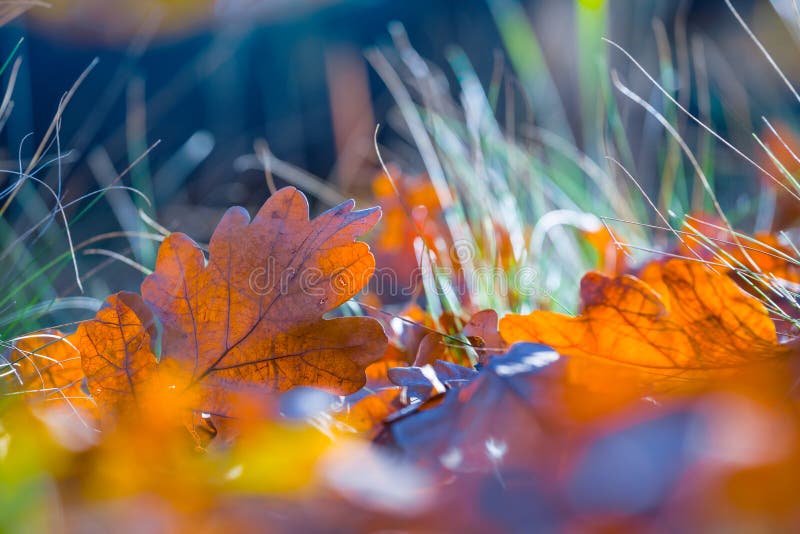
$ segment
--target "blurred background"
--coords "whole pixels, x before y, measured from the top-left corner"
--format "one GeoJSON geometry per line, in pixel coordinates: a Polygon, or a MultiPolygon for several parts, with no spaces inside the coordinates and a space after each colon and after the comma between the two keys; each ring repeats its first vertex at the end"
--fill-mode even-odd
{"type": "MultiPolygon", "coordinates": [[[[363,57],[364,48],[390,43],[388,24],[401,22],[413,47],[434,65],[446,65],[446,55],[454,46],[463,49],[484,85],[489,83],[498,55],[505,52],[497,21],[515,2],[478,0],[393,2],[377,0],[275,1],[271,0],[106,2],[99,0],[70,0],[32,9],[24,18],[3,32],[0,56],[7,57],[24,36],[18,55],[23,58],[14,95],[15,108],[2,135],[5,159],[29,158],[36,147],[36,140],[48,127],[62,96],[95,57],[100,61],[73,99],[62,121],[63,148],[73,150],[74,166],[86,163],[86,148],[102,144],[118,171],[156,140],[162,141],[140,171],[154,173],[155,200],[165,226],[196,230],[183,208],[227,206],[233,203],[259,204],[266,191],[262,172],[242,172],[233,164],[239,156],[252,152],[253,139],[264,138],[277,157],[319,176],[356,189],[366,186],[370,177],[359,160],[374,162],[372,136],[376,123],[387,123],[393,102],[385,86],[363,57]],[[187,160],[167,177],[158,173],[184,149],[187,160]]],[[[727,31],[744,40],[722,0],[643,2],[624,0],[610,3],[607,35],[625,46],[635,43],[634,53],[645,65],[657,51],[651,20],[658,17],[670,25],[677,15],[685,16],[691,31],[701,27],[733,61],[737,57],[727,40],[727,31]]],[[[571,1],[531,0],[520,3],[537,35],[574,129],[579,125],[577,54],[571,1]]],[[[775,17],[769,2],[736,2],[747,19],[775,17]]],[[[753,61],[730,64],[743,79],[752,63],[767,72],[752,50],[753,61]]],[[[775,20],[767,20],[769,38],[778,42],[787,37],[775,20]]],[[[90,173],[77,173],[71,188],[92,187],[90,173]]],[[[604,43],[585,43],[602,51],[604,43]]]]}
{"type": "MultiPolygon", "coordinates": [[[[0,157],[6,170],[25,168],[50,127],[64,96],[87,68],[98,60],[67,104],[39,176],[67,201],[112,184],[134,187],[150,199],[149,203],[136,195],[105,194],[92,211],[71,220],[75,243],[108,231],[143,229],[137,209],[169,230],[185,231],[200,242],[206,241],[223,211],[236,203],[255,210],[269,194],[262,161],[269,156],[276,184],[310,184],[312,207],[317,211],[345,196],[373,203],[372,182],[379,168],[373,140],[376,125],[381,124],[378,140],[384,157],[411,173],[429,171],[397,105],[397,92],[388,87],[384,59],[403,80],[425,74],[437,83],[412,87],[412,97],[431,110],[431,101],[470,109],[469,76],[475,75],[505,133],[535,153],[527,128],[544,125],[594,160],[602,160],[604,136],[618,124],[624,131],[631,170],[656,197],[664,179],[664,137],[651,113],[608,90],[608,73],[617,69],[632,90],[661,110],[664,96],[624,56],[599,39],[606,36],[624,47],[692,111],[708,117],[718,130],[748,154],[759,148],[751,133],[762,131],[761,116],[776,118],[790,130],[797,103],[722,1],[670,0],[643,2],[636,0],[408,0],[401,2],[374,0],[136,0],[58,0],[33,3],[25,14],[5,27],[0,35],[0,57],[9,58],[2,75],[4,87],[13,86],[13,112],[7,114],[0,138],[0,157]],[[597,128],[597,112],[613,109],[611,127],[597,128]]],[[[737,0],[734,4],[790,78],[799,73],[795,50],[797,15],[790,0],[737,0]]],[[[713,159],[718,193],[724,204],[750,225],[757,225],[760,207],[749,201],[761,188],[753,170],[729,154],[713,159]]],[[[9,207],[11,243],[54,206],[29,182],[19,191],[19,202],[9,207]]],[[[140,275],[124,270],[88,281],[91,294],[103,294],[108,288],[137,287],[140,275]]],[[[155,248],[129,239],[129,247],[115,250],[145,266],[152,266],[155,248]]],[[[53,295],[78,294],[67,267],[51,277],[53,295]]],[[[689,120],[673,113],[667,119],[676,120],[694,146],[708,144],[689,120]]],[[[44,250],[64,249],[63,233],[49,241],[43,236],[44,250]]],[[[29,248],[29,264],[42,268],[48,263],[29,248]]],[[[104,258],[83,258],[85,271],[99,266],[104,258]]],[[[10,173],[4,178],[6,188],[16,179],[10,173]]],[[[439,151],[447,140],[433,139],[439,151]]]]}

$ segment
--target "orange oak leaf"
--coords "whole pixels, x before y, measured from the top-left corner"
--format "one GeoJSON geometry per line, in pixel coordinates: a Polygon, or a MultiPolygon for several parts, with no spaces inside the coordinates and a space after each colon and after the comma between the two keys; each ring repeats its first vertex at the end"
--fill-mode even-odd
{"type": "Polygon", "coordinates": [[[364,287],[374,269],[374,259],[367,245],[354,240],[373,227],[381,215],[378,209],[353,211],[354,201],[348,201],[309,221],[307,199],[295,188],[284,188],[269,198],[252,221],[243,208],[232,208],[225,214],[211,238],[208,261],[196,244],[183,234],[171,234],[160,247],[155,270],[142,284],[142,295],[163,324],[163,357],[179,362],[191,374],[191,382],[219,380],[266,384],[275,390],[285,390],[297,385],[312,385],[342,393],[353,393],[365,384],[364,368],[386,351],[386,337],[380,324],[371,318],[351,317],[323,320],[321,316],[344,303],[364,287]]]}
{"type": "Polygon", "coordinates": [[[184,234],[171,234],[160,247],[155,271],[143,283],[141,296],[128,292],[111,296],[95,318],[80,325],[75,335],[91,393],[105,412],[117,413],[132,405],[150,410],[153,405],[174,404],[183,410],[228,416],[237,396],[285,390],[297,385],[308,385],[343,393],[352,393],[365,384],[365,367],[385,352],[387,341],[380,323],[372,318],[350,317],[326,320],[322,316],[347,300],[363,287],[375,264],[367,246],[354,241],[378,220],[378,210],[352,211],[353,203],[349,201],[309,221],[306,197],[291,187],[273,194],[251,222],[242,208],[229,209],[211,238],[209,258],[184,234]],[[156,357],[159,334],[155,322],[162,324],[160,357],[156,357]]]}
{"type": "Polygon", "coordinates": [[[81,357],[73,339],[56,330],[47,330],[22,337],[15,342],[10,358],[22,390],[34,396],[35,400],[44,401],[43,408],[48,409],[54,408],[73,415],[85,425],[90,427],[95,417],[96,407],[93,400],[84,389],[84,373],[81,366],[81,357]]]}
{"type": "Polygon", "coordinates": [[[80,353],[82,367],[88,382],[88,390],[96,402],[102,415],[109,415],[142,401],[153,385],[153,380],[158,371],[158,362],[154,349],[157,333],[152,312],[137,294],[122,292],[109,297],[93,319],[81,323],[73,337],[75,345],[80,353]]]}
{"type": "Polygon", "coordinates": [[[723,270],[743,289],[757,298],[768,297],[768,309],[782,340],[796,336],[797,330],[792,319],[799,315],[792,296],[800,283],[800,268],[790,242],[782,237],[765,233],[757,233],[751,236],[738,232],[734,233],[718,218],[700,213],[688,216],[684,224],[681,243],[676,245],[671,254],[687,258],[698,259],[711,263],[716,269],[723,270]]]}
{"type": "Polygon", "coordinates": [[[699,262],[672,260],[662,264],[654,263],[642,272],[641,279],[627,275],[611,278],[595,273],[586,274],[581,284],[582,314],[575,318],[551,312],[537,311],[527,316],[509,315],[500,321],[500,333],[507,342],[532,341],[549,345],[562,354],[574,357],[571,366],[573,374],[584,373],[583,379],[609,382],[610,375],[598,375],[601,368],[630,378],[633,372],[640,385],[664,384],[670,390],[707,378],[730,375],[748,365],[773,361],[786,351],[778,344],[775,327],[763,305],[741,289],[726,274],[715,272],[699,262]]]}

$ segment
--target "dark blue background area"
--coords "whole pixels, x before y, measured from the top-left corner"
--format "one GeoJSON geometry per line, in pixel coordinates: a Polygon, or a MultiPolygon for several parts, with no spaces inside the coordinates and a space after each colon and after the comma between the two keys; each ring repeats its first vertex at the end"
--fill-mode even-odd
{"type": "MultiPolygon", "coordinates": [[[[341,3],[303,16],[253,27],[219,28],[172,42],[153,42],[142,56],[126,67],[129,57],[124,45],[117,48],[79,44],[36,30],[26,32],[22,25],[3,33],[0,55],[6,56],[23,34],[26,38],[19,52],[25,59],[15,94],[16,106],[3,140],[13,160],[22,137],[31,131],[41,135],[48,127],[62,95],[95,56],[101,60],[70,105],[63,121],[64,141],[80,129],[88,115],[102,103],[108,108],[92,141],[102,142],[123,168],[126,158],[124,141],[125,103],[124,91],[112,101],[103,101],[118,70],[144,78],[148,103],[148,140],[162,139],[162,144],[151,157],[154,166],[170,156],[194,131],[208,130],[216,137],[218,156],[210,166],[230,166],[233,156],[252,151],[252,138],[265,137],[276,154],[324,177],[329,172],[335,159],[325,69],[325,52],[332,47],[344,45],[357,50],[389,40],[386,27],[392,20],[402,21],[419,52],[436,62],[444,64],[444,51],[454,43],[466,43],[479,71],[490,71],[493,50],[501,43],[484,1],[430,2],[416,0],[400,2],[365,1],[341,3]],[[210,73],[201,72],[210,61],[197,59],[213,50],[228,58],[210,73]]],[[[376,117],[385,114],[391,103],[377,76],[370,72],[371,89],[376,101],[376,117]]],[[[21,152],[30,157],[34,146],[29,142],[21,152]]],[[[221,172],[225,170],[205,168],[204,172],[221,172]]]]}
{"type": "MultiPolygon", "coordinates": [[[[0,34],[0,56],[6,58],[22,35],[26,39],[18,53],[25,59],[15,93],[15,110],[0,140],[6,164],[15,162],[22,138],[33,131],[35,140],[45,132],[58,105],[59,99],[93,58],[101,60],[70,105],[63,119],[62,146],[77,150],[103,143],[120,171],[130,161],[125,134],[125,84],[133,77],[143,78],[147,103],[147,141],[163,140],[150,157],[150,167],[157,170],[195,131],[209,131],[217,141],[212,156],[195,171],[184,193],[191,204],[222,206],[246,201],[234,195],[219,195],[219,184],[233,175],[234,158],[252,151],[253,138],[264,137],[276,155],[322,177],[328,176],[336,160],[325,68],[325,51],[344,46],[356,51],[378,44],[390,44],[387,25],[394,20],[403,23],[416,50],[446,71],[446,52],[453,44],[463,48],[484,83],[488,83],[501,39],[485,0],[434,1],[430,0],[357,0],[336,4],[287,19],[236,23],[207,29],[198,35],[151,42],[142,56],[132,58],[126,49],[128,42],[114,46],[88,45],[34,25],[29,28],[24,20],[0,34]],[[222,58],[219,65],[207,71],[213,53],[222,58]]],[[[376,74],[368,69],[376,122],[384,122],[393,102],[376,74]]],[[[722,1],[693,3],[689,23],[707,26],[725,9],[722,1]]],[[[244,181],[246,193],[262,199],[265,191],[263,176],[254,175],[244,181]]],[[[70,175],[72,191],[89,191],[95,186],[88,172],[70,175]]],[[[21,148],[23,158],[31,155],[36,145],[30,141],[21,148]]],[[[568,89],[573,80],[568,78],[555,81],[568,89]]],[[[748,2],[738,2],[737,6],[746,14],[748,2]]],[[[653,36],[647,25],[637,31],[653,36]]],[[[641,4],[631,4],[636,9],[649,9],[641,4]]]]}

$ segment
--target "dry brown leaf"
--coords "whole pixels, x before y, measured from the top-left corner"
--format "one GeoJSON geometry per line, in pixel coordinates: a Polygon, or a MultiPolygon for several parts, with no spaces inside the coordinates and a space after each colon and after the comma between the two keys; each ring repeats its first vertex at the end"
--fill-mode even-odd
{"type": "Polygon", "coordinates": [[[81,354],[81,363],[88,382],[88,388],[102,415],[109,415],[136,406],[148,396],[148,391],[158,370],[158,364],[154,349],[157,334],[152,313],[137,294],[122,292],[109,297],[93,319],[81,323],[73,337],[75,345],[81,354]]]}
{"type": "Polygon", "coordinates": [[[306,198],[294,188],[283,189],[270,198],[252,221],[241,207],[228,210],[211,239],[209,258],[184,234],[171,234],[162,244],[154,273],[142,285],[143,298],[129,292],[110,297],[94,319],[81,324],[75,336],[91,392],[104,412],[116,413],[130,406],[171,403],[181,408],[217,415],[229,415],[233,396],[242,392],[282,391],[298,385],[308,385],[343,393],[352,393],[365,384],[364,368],[386,351],[386,337],[380,324],[371,318],[351,317],[326,320],[321,317],[361,291],[375,265],[367,246],[354,240],[374,225],[380,215],[376,210],[354,211],[351,200],[309,221],[306,198]],[[155,352],[157,333],[155,318],[163,327],[160,359],[155,352]]]}
{"type": "Polygon", "coordinates": [[[73,339],[56,330],[46,330],[18,339],[10,356],[23,390],[33,395],[34,399],[43,401],[42,408],[62,410],[66,413],[70,412],[85,425],[91,425],[96,416],[96,407],[94,401],[87,394],[83,387],[84,375],[81,365],[81,357],[73,339]]]}
{"type": "Polygon", "coordinates": [[[609,387],[621,384],[617,379],[635,374],[638,382],[651,385],[666,384],[673,388],[703,379],[732,374],[751,364],[774,360],[786,353],[778,343],[774,325],[763,305],[738,287],[726,274],[716,272],[699,262],[672,260],[662,265],[653,264],[641,274],[646,281],[627,275],[611,278],[595,273],[586,274],[581,285],[582,314],[575,318],[551,312],[537,311],[527,316],[509,315],[501,320],[500,331],[506,342],[531,341],[547,344],[562,354],[578,358],[570,365],[574,373],[582,372],[582,379],[609,387]]]}
{"type": "Polygon", "coordinates": [[[386,350],[386,337],[378,321],[360,316],[323,320],[322,316],[348,300],[364,287],[374,269],[374,260],[367,245],[354,240],[374,226],[381,214],[377,209],[354,211],[350,200],[309,221],[307,199],[294,188],[284,188],[272,196],[252,220],[242,208],[230,208],[211,237],[207,263],[202,251],[184,234],[171,234],[161,245],[155,271],[143,283],[142,294],[164,326],[163,357],[177,361],[191,373],[191,383],[218,379],[271,385],[273,390],[285,390],[297,385],[312,385],[342,393],[353,393],[365,384],[364,368],[386,350]]]}

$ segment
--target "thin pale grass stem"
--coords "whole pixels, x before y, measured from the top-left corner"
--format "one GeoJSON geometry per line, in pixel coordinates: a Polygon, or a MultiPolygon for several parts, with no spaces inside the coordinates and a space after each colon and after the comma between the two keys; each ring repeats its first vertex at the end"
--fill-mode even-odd
{"type": "MultiPolygon", "coordinates": [[[[740,245],[748,250],[766,255],[776,259],[781,259],[800,266],[800,260],[797,259],[771,246],[764,243],[758,239],[739,232],[739,238],[762,246],[770,251],[744,245],[740,245]]],[[[599,219],[644,227],[649,229],[667,231],[673,231],[688,237],[695,237],[705,234],[694,232],[689,232],[682,230],[672,229],[661,226],[607,216],[603,216],[599,219]]],[[[719,244],[737,246],[735,242],[709,236],[703,236],[709,240],[719,244]]],[[[720,230],[727,231],[727,229],[696,218],[687,214],[686,218],[714,227],[720,230]]],[[[800,251],[797,255],[800,256],[800,251]]]]}
{"type": "MultiPolygon", "coordinates": [[[[33,176],[29,176],[28,179],[38,183],[51,193],[56,203],[56,212],[60,214],[64,225],[64,229],[67,240],[74,271],[80,291],[83,292],[83,287],[80,281],[80,275],[74,251],[74,247],[71,232],[69,228],[69,224],[64,207],[59,196],[58,195],[55,190],[43,181],[33,176]]],[[[49,220],[48,216],[43,220],[49,220]]]]}
{"type": "Polygon", "coordinates": [[[799,28],[800,26],[800,4],[798,4],[798,0],[792,0],[792,4],[796,20],[799,28]]]}
{"type": "Polygon", "coordinates": [[[266,181],[270,194],[273,195],[278,191],[269,165],[270,155],[269,145],[265,139],[259,138],[254,141],[253,146],[255,155],[263,167],[266,181]]]}
{"type": "MultiPolygon", "coordinates": [[[[0,255],[0,261],[7,257],[9,253],[13,250],[14,246],[21,242],[34,232],[41,226],[46,223],[51,219],[51,215],[43,218],[15,239],[13,243],[4,250],[0,255]]],[[[110,189],[116,189],[125,190],[141,196],[146,200],[148,199],[140,192],[133,188],[125,186],[110,186],[110,187],[88,193],[63,205],[64,208],[68,208],[92,196],[95,196],[103,193],[110,189]]],[[[80,248],[76,246],[75,249],[80,248]]]]}
{"type": "Polygon", "coordinates": [[[758,135],[754,133],[753,137],[761,148],[763,149],[770,159],[778,168],[783,176],[800,192],[800,185],[795,178],[786,168],[780,160],[766,144],[762,141],[758,135]]]}
{"type": "Polygon", "coordinates": [[[776,138],[780,141],[782,145],[793,158],[797,163],[800,163],[800,158],[795,152],[776,130],[771,123],[766,117],[762,116],[762,120],[767,126],[776,138]]]}
{"type": "MultiPolygon", "coordinates": [[[[776,257],[786,260],[794,264],[800,265],[800,260],[789,255],[771,246],[756,238],[740,232],[734,231],[738,239],[750,242],[760,246],[766,248],[775,253],[776,257]]],[[[727,228],[717,225],[713,222],[701,220],[691,215],[687,215],[686,218],[722,231],[728,231],[727,228]]],[[[763,251],[755,249],[758,253],[763,251]]],[[[723,240],[719,240],[725,243],[729,243],[723,240]]]]}
{"type": "Polygon", "coordinates": [[[603,37],[603,41],[614,47],[626,56],[649,81],[667,98],[685,114],[701,127],[713,136],[736,154],[790,193],[793,194],[783,183],[760,165],[737,148],[698,118],[671,96],[634,57],[625,49],[620,45],[613,41],[603,37]]]}
{"type": "Polygon", "coordinates": [[[740,15],[733,5],[730,0],[724,0],[728,8],[753,42],[758,48],[798,102],[800,104],[800,95],[777,64],[773,58],[740,15]]]}
{"type": "Polygon", "coordinates": [[[617,237],[611,226],[607,222],[605,217],[600,217],[601,222],[606,230],[610,236],[614,244],[616,249],[622,252],[628,259],[632,261],[633,257],[628,251],[626,247],[617,237]]]}
{"type": "Polygon", "coordinates": [[[140,208],[138,211],[138,214],[142,221],[148,226],[153,229],[164,237],[168,236],[171,232],[152,218],[140,208]]]}
{"type": "Polygon", "coordinates": [[[117,252],[105,249],[87,249],[83,251],[83,255],[100,255],[107,256],[123,263],[141,272],[146,275],[150,275],[153,271],[133,260],[117,252]]]}
{"type": "MultiPolygon", "coordinates": [[[[10,324],[16,323],[23,319],[37,317],[61,310],[87,310],[93,313],[97,311],[101,305],[101,301],[95,298],[89,297],[61,297],[51,300],[42,302],[36,305],[28,307],[24,310],[0,317],[0,326],[6,326],[10,324]]],[[[82,274],[85,281],[89,276],[89,272],[82,274]]]]}
{"type": "MultiPolygon", "coordinates": [[[[731,224],[727,216],[722,208],[701,167],[691,150],[681,136],[662,114],[655,109],[655,108],[632,91],[620,81],[616,71],[612,71],[612,81],[617,89],[634,102],[638,104],[659,121],[659,122],[670,134],[678,143],[694,168],[713,204],[717,213],[725,223],[734,238],[738,240],[731,224]]],[[[750,261],[754,268],[758,269],[757,265],[745,250],[743,250],[745,257],[750,261]]]]}
{"type": "Polygon", "coordinates": [[[12,102],[12,98],[17,79],[22,62],[22,58],[17,58],[13,65],[9,75],[9,80],[2,102],[0,105],[0,117],[4,117],[9,109],[12,102]]]}
{"type": "Polygon", "coordinates": [[[441,336],[454,342],[460,344],[461,347],[472,345],[467,341],[462,340],[452,335],[427,326],[422,323],[413,320],[372,305],[357,301],[358,305],[398,320],[404,323],[441,336]]]}
{"type": "MultiPolygon", "coordinates": [[[[396,183],[390,171],[383,158],[377,141],[380,125],[376,125],[373,137],[374,148],[378,159],[379,165],[389,181],[398,200],[403,209],[405,216],[412,226],[413,229],[422,244],[422,254],[432,262],[430,255],[427,241],[424,237],[423,228],[419,227],[413,217],[411,208],[400,193],[396,183]]],[[[438,277],[433,277],[439,291],[439,294],[443,294],[440,282],[438,277]]]]}
{"type": "Polygon", "coordinates": [[[659,249],[627,243],[620,243],[624,246],[636,250],[659,256],[702,263],[709,266],[730,269],[730,266],[722,263],[717,263],[707,259],[687,256],[675,253],[663,251],[659,249]]]}
{"type": "Polygon", "coordinates": [[[254,155],[258,165],[253,167],[271,175],[276,175],[313,196],[328,205],[335,206],[347,199],[334,188],[326,184],[324,180],[292,164],[278,158],[269,150],[268,146],[262,146],[264,153],[254,155]]]}
{"type": "Polygon", "coordinates": [[[648,204],[649,204],[656,214],[682,244],[686,245],[682,238],[672,226],[662,212],[658,208],[635,177],[628,171],[622,163],[610,156],[606,156],[606,159],[610,161],[618,167],[635,185],[648,204]]]}
{"type": "MultiPolygon", "coordinates": [[[[62,99],[57,109],[56,113],[29,164],[25,172],[28,173],[34,168],[43,154],[46,147],[47,147],[53,133],[63,114],[66,107],[79,87],[99,61],[96,57],[85,70],[81,74],[70,89],[62,99]]],[[[5,213],[23,184],[22,180],[0,208],[0,217],[2,217],[5,213]]]]}

